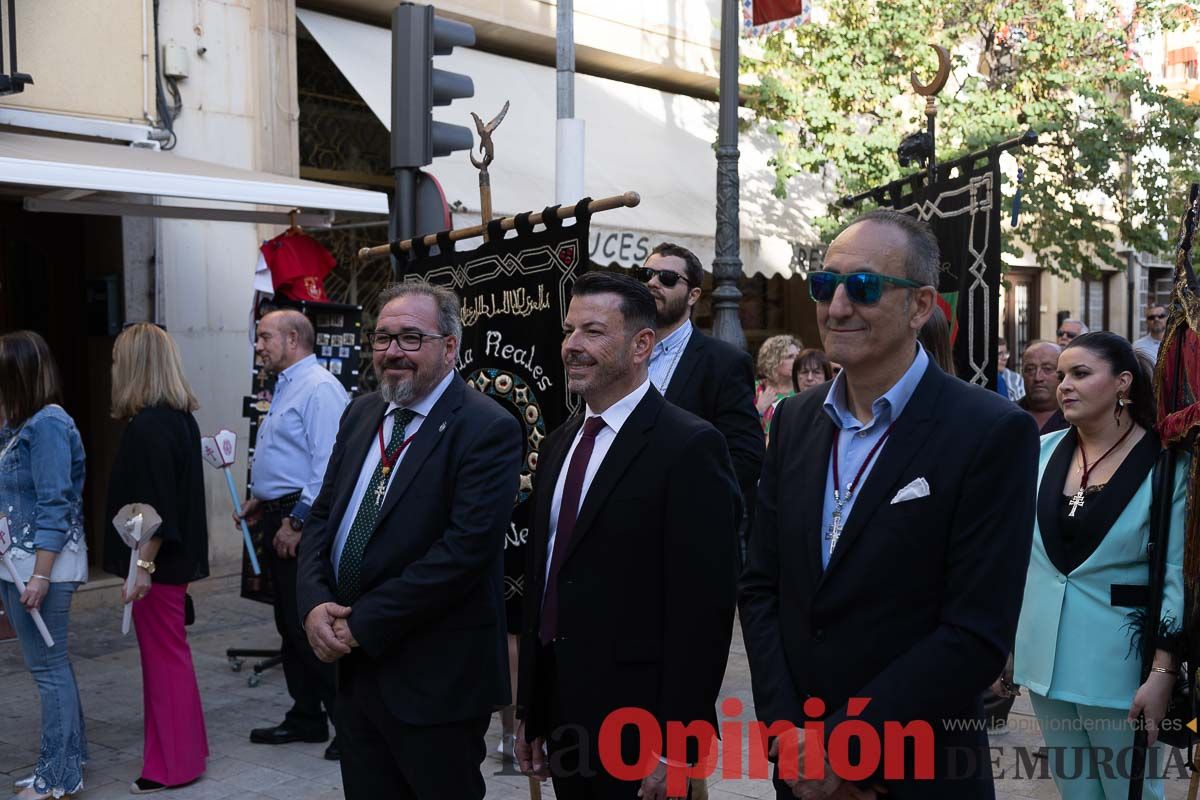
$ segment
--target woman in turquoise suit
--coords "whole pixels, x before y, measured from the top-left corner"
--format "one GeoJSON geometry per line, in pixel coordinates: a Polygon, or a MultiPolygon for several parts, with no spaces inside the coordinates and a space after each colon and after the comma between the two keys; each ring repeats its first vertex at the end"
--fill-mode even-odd
{"type": "MultiPolygon", "coordinates": [[[[1148,544],[1152,473],[1161,445],[1154,429],[1155,409],[1150,377],[1140,368],[1129,342],[1112,333],[1098,332],[1076,337],[1058,358],[1059,400],[1070,429],[1042,436],[1037,507],[1032,553],[1015,645],[1015,682],[1028,688],[1049,752],[1049,767],[1065,800],[1126,800],[1135,721],[1144,713],[1152,745],[1157,736],[1156,725],[1164,716],[1179,667],[1175,652],[1183,614],[1183,538],[1187,466],[1181,462],[1176,468],[1161,616],[1155,634],[1157,647],[1150,676],[1141,682],[1140,638],[1149,598],[1148,544]]],[[[1162,779],[1146,779],[1145,798],[1164,798],[1162,779]]],[[[1154,746],[1150,757],[1161,762],[1154,746]]]]}

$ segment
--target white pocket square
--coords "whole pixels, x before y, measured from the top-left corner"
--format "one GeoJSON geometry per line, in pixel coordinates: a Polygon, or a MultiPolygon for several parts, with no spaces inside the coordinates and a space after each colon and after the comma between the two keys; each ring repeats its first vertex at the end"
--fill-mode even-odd
{"type": "Polygon", "coordinates": [[[923,478],[919,478],[914,480],[899,491],[891,501],[891,504],[896,504],[928,496],[930,495],[930,488],[928,482],[923,478]]]}

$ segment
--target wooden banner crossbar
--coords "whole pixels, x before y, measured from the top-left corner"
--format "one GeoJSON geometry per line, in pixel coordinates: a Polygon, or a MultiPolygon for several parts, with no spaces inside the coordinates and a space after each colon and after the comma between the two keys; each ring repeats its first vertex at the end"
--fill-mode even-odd
{"type": "MultiPolygon", "coordinates": [[[[629,191],[624,194],[593,200],[587,209],[592,213],[626,207],[632,208],[640,204],[640,196],[637,192],[629,191]]],[[[478,225],[472,227],[448,231],[451,242],[484,235],[487,230],[488,225],[478,225]]],[[[392,251],[391,243],[359,249],[358,256],[363,259],[390,255],[392,251]]],[[[563,205],[558,208],[557,215],[560,221],[574,217],[575,205],[563,205]]],[[[499,221],[501,231],[515,230],[516,224],[515,217],[505,217],[499,221]]],[[[438,234],[430,234],[420,238],[426,247],[438,245],[438,234]]],[[[406,239],[395,244],[402,251],[412,250],[414,239],[406,239]]],[[[542,211],[530,214],[529,221],[532,226],[543,223],[542,211]]]]}

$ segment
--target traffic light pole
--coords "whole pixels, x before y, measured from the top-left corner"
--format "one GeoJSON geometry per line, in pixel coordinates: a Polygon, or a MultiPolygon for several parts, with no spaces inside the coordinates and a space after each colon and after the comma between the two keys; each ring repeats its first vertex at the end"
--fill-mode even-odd
{"type": "MultiPolygon", "coordinates": [[[[433,121],[432,107],[449,105],[454,99],[473,97],[474,89],[471,77],[433,68],[433,56],[449,55],[455,46],[472,46],[475,41],[475,31],[469,24],[436,18],[433,6],[402,2],[392,12],[391,115],[390,165],[394,175],[394,192],[389,220],[389,234],[392,241],[405,240],[425,231],[417,231],[417,172],[436,158],[461,150],[471,150],[474,142],[470,128],[433,121]]],[[[392,269],[397,280],[400,276],[400,264],[393,258],[392,269]]]]}
{"type": "MultiPolygon", "coordinates": [[[[389,235],[391,242],[411,238],[416,235],[415,215],[416,211],[416,168],[397,168],[394,172],[394,188],[393,201],[389,217],[389,235]]],[[[401,279],[400,262],[393,256],[391,260],[393,279],[397,281],[401,279]]]]}

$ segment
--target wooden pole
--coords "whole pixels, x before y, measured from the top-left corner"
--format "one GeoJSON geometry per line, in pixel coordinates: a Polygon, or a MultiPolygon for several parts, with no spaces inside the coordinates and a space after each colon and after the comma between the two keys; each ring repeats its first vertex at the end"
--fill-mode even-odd
{"type": "MultiPolygon", "coordinates": [[[[635,207],[640,204],[640,195],[636,192],[630,191],[623,194],[599,199],[591,202],[588,210],[592,213],[626,207],[635,207]]],[[[471,227],[449,231],[449,241],[457,241],[483,235],[486,231],[485,224],[471,227]]],[[[377,246],[359,249],[358,256],[363,259],[390,255],[391,244],[377,246]]],[[[561,220],[573,218],[575,214],[574,206],[563,205],[557,211],[557,217],[561,220]]],[[[507,217],[500,220],[501,231],[513,230],[516,226],[515,217],[507,217]]],[[[437,234],[430,234],[421,239],[428,248],[437,244],[437,234]]],[[[542,211],[530,214],[529,222],[534,226],[543,222],[542,211]]],[[[407,239],[396,243],[401,251],[411,250],[414,239],[407,239]]]]}

